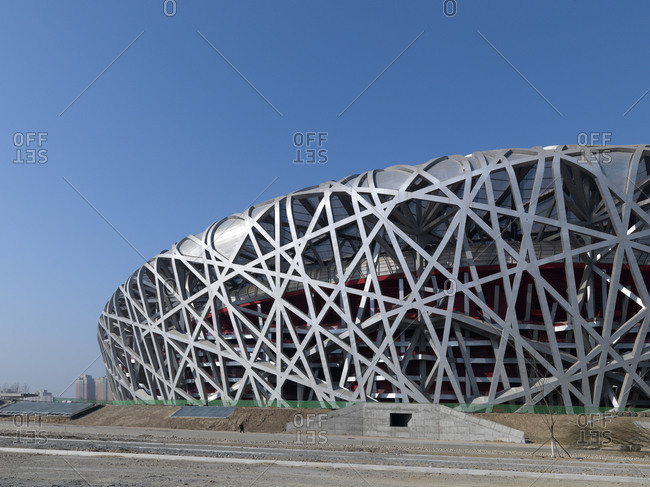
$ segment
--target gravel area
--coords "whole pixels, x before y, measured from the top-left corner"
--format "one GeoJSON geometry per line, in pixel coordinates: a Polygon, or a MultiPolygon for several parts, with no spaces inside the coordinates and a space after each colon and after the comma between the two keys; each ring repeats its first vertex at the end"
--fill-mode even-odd
{"type": "MultiPolygon", "coordinates": [[[[539,444],[473,443],[343,436],[305,437],[303,432],[281,433],[285,424],[298,414],[313,414],[313,410],[264,410],[242,407],[227,419],[175,419],[170,416],[179,408],[166,406],[108,406],[76,419],[52,418],[31,418],[29,422],[7,418],[0,421],[0,486],[127,486],[207,485],[250,486],[359,485],[416,487],[422,485],[468,486],[563,485],[642,485],[650,483],[650,454],[643,446],[637,451],[623,451],[618,447],[598,445],[577,446],[571,433],[574,424],[579,434],[583,418],[564,416],[556,422],[556,434],[567,446],[572,458],[550,459],[550,448],[539,444]],[[235,425],[247,420],[246,434],[239,434],[235,425]],[[588,480],[581,481],[583,475],[591,475],[588,480]]],[[[483,417],[522,429],[541,443],[545,437],[546,422],[540,416],[500,414],[483,417]]],[[[620,418],[604,426],[619,432],[633,424],[632,418],[620,418]]]]}

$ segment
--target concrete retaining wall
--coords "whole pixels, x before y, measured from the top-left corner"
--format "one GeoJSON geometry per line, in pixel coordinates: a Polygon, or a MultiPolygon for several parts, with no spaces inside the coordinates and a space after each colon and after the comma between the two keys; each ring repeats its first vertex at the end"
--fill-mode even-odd
{"type": "Polygon", "coordinates": [[[497,441],[519,443],[525,443],[524,432],[437,404],[377,403],[364,403],[336,410],[318,418],[306,418],[303,424],[288,423],[286,431],[292,431],[296,429],[322,431],[334,435],[373,436],[454,441],[497,441]]]}

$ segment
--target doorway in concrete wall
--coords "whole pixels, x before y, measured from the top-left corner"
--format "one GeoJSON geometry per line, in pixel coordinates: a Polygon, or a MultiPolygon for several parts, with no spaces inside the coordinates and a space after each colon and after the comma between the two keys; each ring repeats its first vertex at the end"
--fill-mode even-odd
{"type": "Polygon", "coordinates": [[[412,414],[408,413],[390,413],[390,427],[408,427],[409,423],[412,418],[412,414]]]}

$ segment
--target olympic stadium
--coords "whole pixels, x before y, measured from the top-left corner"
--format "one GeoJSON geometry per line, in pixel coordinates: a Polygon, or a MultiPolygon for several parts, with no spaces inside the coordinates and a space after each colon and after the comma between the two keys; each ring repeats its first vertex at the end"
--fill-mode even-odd
{"type": "Polygon", "coordinates": [[[186,237],[133,273],[108,301],[99,320],[98,340],[111,386],[117,399],[308,401],[381,401],[426,403],[509,404],[611,407],[650,407],[648,312],[650,272],[650,146],[570,146],[485,151],[466,156],[443,156],[420,165],[400,165],[331,181],[270,200],[218,221],[199,234],[186,237]]]}

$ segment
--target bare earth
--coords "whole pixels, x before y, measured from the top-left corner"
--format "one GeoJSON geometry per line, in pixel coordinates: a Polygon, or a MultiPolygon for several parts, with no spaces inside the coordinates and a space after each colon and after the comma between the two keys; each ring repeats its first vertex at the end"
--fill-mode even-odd
{"type": "Polygon", "coordinates": [[[309,409],[239,408],[228,419],[170,418],[177,406],[137,406],[105,406],[76,419],[50,417],[20,425],[11,418],[0,418],[0,486],[201,486],[208,485],[243,486],[367,485],[376,486],[483,486],[639,485],[650,484],[650,429],[640,428],[633,423],[647,418],[618,417],[587,425],[585,416],[553,416],[555,438],[570,451],[572,458],[551,459],[548,446],[535,450],[550,437],[549,426],[550,416],[523,414],[491,413],[480,416],[524,431],[532,444],[524,445],[422,441],[344,436],[326,438],[325,442],[304,442],[305,438],[283,432],[285,425],[296,417],[326,411],[309,409]],[[241,422],[247,427],[244,436],[236,432],[241,422]],[[582,480],[582,475],[591,475],[590,480],[582,480]],[[639,447],[628,452],[630,445],[639,447]]]}
{"type": "Polygon", "coordinates": [[[240,424],[244,424],[246,431],[255,432],[282,432],[288,422],[292,422],[296,415],[316,414],[329,411],[324,409],[255,408],[238,408],[227,418],[216,419],[204,418],[174,418],[170,416],[180,408],[176,406],[152,405],[130,405],[126,406],[112,405],[107,405],[97,409],[86,415],[75,419],[49,417],[47,421],[51,423],[71,424],[89,426],[110,426],[205,430],[224,431],[238,431],[240,424]]]}
{"type": "Polygon", "coordinates": [[[650,446],[650,430],[638,426],[634,423],[642,421],[650,423],[650,418],[642,417],[628,417],[622,416],[610,417],[598,415],[555,415],[507,413],[482,413],[477,416],[523,431],[530,442],[541,444],[550,440],[550,427],[553,422],[554,437],[566,448],[601,449],[642,448],[650,446]]]}
{"type": "MultiPolygon", "coordinates": [[[[74,419],[51,417],[46,418],[48,423],[90,426],[111,426],[216,431],[238,431],[240,424],[244,424],[246,432],[280,433],[284,431],[287,423],[312,415],[327,412],[326,409],[254,408],[238,408],[230,417],[221,419],[195,418],[174,418],[170,416],[180,408],[176,406],[150,405],[108,405],[99,408],[81,417],[74,419]]],[[[550,440],[550,423],[554,422],[554,437],[566,448],[599,448],[617,449],[630,443],[642,446],[650,445],[650,429],[646,430],[635,425],[635,421],[650,421],[650,418],[630,417],[617,417],[585,424],[599,416],[581,415],[555,415],[508,413],[478,413],[477,416],[523,431],[530,442],[541,444],[550,440]]],[[[0,420],[11,421],[11,418],[0,418],[0,420]]]]}
{"type": "MultiPolygon", "coordinates": [[[[21,487],[46,486],[164,486],[216,486],[241,487],[262,486],[266,487],[279,486],[293,487],[316,486],[340,487],[353,485],[379,487],[407,486],[412,487],[448,486],[455,487],[494,486],[530,486],[535,479],[482,476],[471,476],[435,474],[410,474],[402,472],[356,472],[349,470],[330,468],[319,469],[268,465],[211,465],[189,462],[166,462],[154,460],[125,459],[106,457],[101,460],[43,456],[39,455],[7,455],[0,453],[0,484],[21,487]]],[[[588,481],[576,481],[548,480],[541,477],[534,486],[562,486],[566,485],[587,487],[598,486],[633,485],[615,482],[596,483],[588,481]]]]}

